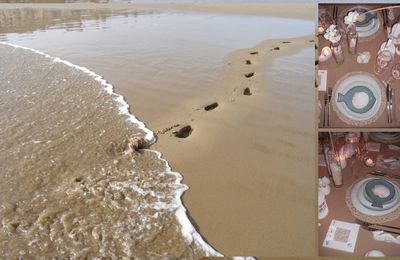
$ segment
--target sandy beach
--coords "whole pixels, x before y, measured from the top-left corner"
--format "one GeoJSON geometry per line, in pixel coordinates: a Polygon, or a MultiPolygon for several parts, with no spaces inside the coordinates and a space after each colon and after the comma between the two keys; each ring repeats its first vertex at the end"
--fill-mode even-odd
{"type": "MultiPolygon", "coordinates": [[[[115,92],[124,96],[136,116],[157,134],[157,141],[151,148],[161,152],[172,168],[183,176],[183,183],[190,187],[183,195],[183,202],[192,223],[206,241],[214,248],[226,256],[241,255],[268,256],[316,256],[315,239],[315,211],[314,138],[315,134],[313,74],[314,62],[314,46],[313,35],[288,39],[284,38],[263,41],[257,45],[235,51],[226,58],[218,79],[204,91],[162,96],[166,103],[154,102],[152,89],[145,95],[132,88],[119,77],[130,77],[115,70],[114,76],[108,69],[105,78],[115,86],[115,92]],[[177,138],[174,133],[188,124],[192,130],[186,138],[177,138]],[[171,108],[170,103],[177,104],[171,108]]],[[[94,12],[127,10],[134,11],[170,11],[195,12],[308,19],[314,19],[314,6],[310,4],[277,5],[273,4],[86,4],[37,4],[33,6],[24,4],[1,4],[0,8],[4,11],[27,7],[38,9],[80,10],[89,9],[94,12]]],[[[95,70],[103,76],[102,70],[106,64],[95,70]]],[[[178,79],[182,76],[178,73],[170,76],[178,79]]]]}

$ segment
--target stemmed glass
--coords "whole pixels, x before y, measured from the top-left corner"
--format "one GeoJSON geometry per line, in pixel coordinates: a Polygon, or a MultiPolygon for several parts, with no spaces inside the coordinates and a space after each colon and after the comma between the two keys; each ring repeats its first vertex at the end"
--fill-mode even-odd
{"type": "Polygon", "coordinates": [[[391,73],[391,77],[388,79],[387,84],[389,84],[394,80],[396,80],[400,79],[400,63],[397,64],[392,67],[391,73]]]}
{"type": "Polygon", "coordinates": [[[377,64],[375,68],[375,73],[378,74],[382,74],[385,68],[389,65],[393,58],[393,57],[390,51],[386,49],[383,49],[378,52],[377,60],[377,64]]]}

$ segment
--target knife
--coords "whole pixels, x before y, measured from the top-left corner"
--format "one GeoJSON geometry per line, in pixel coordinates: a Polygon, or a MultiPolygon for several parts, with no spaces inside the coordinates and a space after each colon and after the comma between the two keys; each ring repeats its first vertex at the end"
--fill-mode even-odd
{"type": "Polygon", "coordinates": [[[394,234],[400,235],[400,228],[395,227],[391,226],[382,225],[378,224],[374,224],[358,221],[358,222],[361,226],[369,231],[378,231],[376,230],[387,232],[394,234]]]}
{"type": "Polygon", "coordinates": [[[390,88],[390,107],[391,119],[393,123],[393,97],[394,95],[393,90],[394,89],[390,88]]]}
{"type": "Polygon", "coordinates": [[[386,90],[387,106],[388,118],[388,122],[389,124],[393,121],[391,119],[390,106],[390,90],[389,85],[390,84],[386,83],[386,90]]]}
{"type": "Polygon", "coordinates": [[[330,110],[331,111],[330,105],[332,96],[332,90],[328,88],[328,123],[327,121],[329,127],[330,125],[331,115],[329,114],[331,114],[330,110]]]}
{"type": "Polygon", "coordinates": [[[370,172],[367,174],[371,175],[383,177],[387,177],[391,178],[400,179],[400,176],[398,175],[385,173],[380,171],[372,171],[374,172],[370,172]]]}

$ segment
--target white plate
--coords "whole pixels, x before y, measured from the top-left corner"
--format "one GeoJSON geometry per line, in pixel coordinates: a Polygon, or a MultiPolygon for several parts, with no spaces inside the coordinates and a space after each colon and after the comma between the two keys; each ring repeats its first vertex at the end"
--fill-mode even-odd
{"type": "Polygon", "coordinates": [[[365,187],[366,186],[362,184],[364,184],[368,181],[374,179],[378,179],[376,178],[367,178],[353,185],[351,192],[351,201],[354,207],[360,212],[366,215],[373,216],[381,216],[392,212],[396,210],[400,205],[400,201],[398,197],[399,191],[400,192],[399,188],[395,183],[391,182],[395,187],[397,197],[396,201],[392,207],[387,209],[381,210],[376,210],[368,208],[361,203],[359,199],[360,195],[361,192],[362,194],[365,187]]]}
{"type": "Polygon", "coordinates": [[[355,74],[349,76],[340,82],[339,85],[334,88],[334,101],[336,104],[339,113],[348,118],[357,121],[364,121],[370,119],[375,116],[378,112],[382,104],[382,96],[380,84],[375,80],[375,78],[367,74],[355,74]],[[360,85],[366,87],[371,90],[376,99],[376,101],[372,108],[365,113],[357,113],[350,110],[344,102],[337,102],[338,94],[340,93],[344,95],[352,88],[360,85]]]}
{"type": "MultiPolygon", "coordinates": [[[[356,30],[360,38],[368,37],[373,35],[380,29],[381,25],[380,19],[379,19],[377,14],[377,18],[372,19],[371,23],[366,26],[362,27],[356,27],[356,30]]],[[[356,8],[362,8],[368,10],[368,8],[362,7],[358,6],[360,7],[354,7],[350,9],[345,13],[347,13],[355,9],[356,8]]]]}
{"type": "MultiPolygon", "coordinates": [[[[383,205],[383,208],[372,207],[372,202],[371,202],[366,198],[366,194],[365,187],[367,183],[367,182],[372,179],[368,179],[361,181],[359,186],[358,195],[357,197],[359,201],[364,206],[370,209],[380,211],[387,210],[392,208],[400,203],[400,200],[399,191],[396,185],[394,185],[395,189],[395,195],[393,199],[388,203],[383,205]]],[[[394,184],[391,182],[390,182],[390,183],[394,184]]]]}

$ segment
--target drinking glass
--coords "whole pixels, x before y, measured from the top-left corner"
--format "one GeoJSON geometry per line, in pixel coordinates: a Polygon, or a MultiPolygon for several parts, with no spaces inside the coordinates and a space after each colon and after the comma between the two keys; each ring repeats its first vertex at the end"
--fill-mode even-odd
{"type": "Polygon", "coordinates": [[[400,63],[397,64],[392,67],[391,73],[391,77],[388,79],[387,84],[391,83],[393,80],[397,80],[400,79],[400,63]]]}
{"type": "Polygon", "coordinates": [[[377,57],[377,64],[375,68],[375,73],[378,74],[382,74],[385,68],[389,65],[393,58],[391,53],[389,50],[385,49],[379,51],[377,57]]]}

